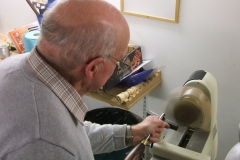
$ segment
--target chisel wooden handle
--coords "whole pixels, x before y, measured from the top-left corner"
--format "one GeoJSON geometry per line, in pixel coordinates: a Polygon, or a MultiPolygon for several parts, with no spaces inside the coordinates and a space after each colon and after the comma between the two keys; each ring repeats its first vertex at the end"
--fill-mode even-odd
{"type": "MultiPolygon", "coordinates": [[[[148,135],[146,139],[142,140],[141,143],[140,143],[133,148],[127,155],[124,160],[141,160],[142,158],[143,153],[145,149],[145,147],[147,144],[148,140],[150,137],[150,135],[148,135]]],[[[165,115],[163,112],[160,117],[158,118],[162,120],[162,118],[163,120],[165,115]]]]}
{"type": "Polygon", "coordinates": [[[134,147],[127,155],[124,160],[142,160],[142,156],[145,149],[145,145],[142,143],[140,143],[134,147]]]}

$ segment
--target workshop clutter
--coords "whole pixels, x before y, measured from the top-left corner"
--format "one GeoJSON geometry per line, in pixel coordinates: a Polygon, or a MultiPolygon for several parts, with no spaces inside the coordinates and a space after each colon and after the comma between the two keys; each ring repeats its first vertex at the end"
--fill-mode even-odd
{"type": "Polygon", "coordinates": [[[39,34],[36,34],[37,31],[38,33],[40,28],[38,23],[37,21],[32,23],[31,23],[21,27],[17,28],[13,29],[15,30],[10,31],[7,33],[9,38],[10,38],[13,44],[14,49],[16,49],[18,53],[23,53],[27,52],[32,49],[32,45],[33,47],[36,43],[37,38],[38,40],[39,34]],[[27,48],[27,51],[24,50],[27,48]]]}
{"type": "Polygon", "coordinates": [[[19,53],[23,53],[30,52],[34,46],[35,46],[40,35],[41,22],[43,17],[43,13],[45,12],[47,8],[51,7],[52,3],[56,0],[26,0],[29,6],[33,11],[36,15],[38,21],[24,25],[24,26],[14,28],[14,30],[8,32],[8,35],[12,42],[11,48],[19,53]]]}
{"type": "Polygon", "coordinates": [[[43,17],[43,13],[49,8],[50,8],[55,0],[26,0],[26,1],[29,5],[33,11],[36,15],[39,23],[41,26],[41,22],[43,17]]]}
{"type": "Polygon", "coordinates": [[[142,82],[137,85],[131,87],[125,90],[124,90],[116,95],[115,98],[119,105],[131,103],[131,101],[134,101],[140,97],[144,97],[143,96],[142,92],[143,93],[147,92],[149,88],[152,88],[154,84],[155,85],[161,83],[160,76],[161,78],[161,72],[162,71],[158,70],[156,72],[150,75],[142,82]]]}
{"type": "Polygon", "coordinates": [[[105,84],[102,88],[103,91],[107,91],[111,89],[115,86],[125,78],[129,75],[131,75],[139,65],[143,63],[142,56],[141,47],[139,46],[133,45],[129,45],[128,48],[126,55],[121,61],[117,62],[118,63],[112,75],[105,84]]]}

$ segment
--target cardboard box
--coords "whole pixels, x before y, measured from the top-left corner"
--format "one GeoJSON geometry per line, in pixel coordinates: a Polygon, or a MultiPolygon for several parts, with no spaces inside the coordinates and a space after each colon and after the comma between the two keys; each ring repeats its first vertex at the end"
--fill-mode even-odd
{"type": "Polygon", "coordinates": [[[128,52],[124,58],[121,60],[126,63],[126,64],[124,64],[120,62],[120,67],[118,66],[117,65],[113,73],[113,74],[108,80],[105,84],[102,89],[103,91],[107,91],[109,90],[118,84],[121,80],[125,78],[136,68],[142,63],[142,55],[141,48],[142,47],[138,46],[129,45],[128,48],[128,52]],[[126,65],[127,64],[131,65],[130,66],[126,65]]]}

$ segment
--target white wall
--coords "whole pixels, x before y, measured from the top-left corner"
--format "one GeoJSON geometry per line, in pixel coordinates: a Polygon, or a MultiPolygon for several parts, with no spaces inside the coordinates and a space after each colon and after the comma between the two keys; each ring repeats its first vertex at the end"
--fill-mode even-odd
{"type": "MultiPolygon", "coordinates": [[[[208,71],[214,75],[218,83],[218,127],[219,143],[217,160],[223,160],[228,152],[238,141],[238,125],[240,122],[240,87],[239,83],[240,79],[240,8],[240,0],[233,0],[229,1],[223,0],[180,0],[180,14],[179,23],[176,24],[126,15],[125,16],[129,24],[131,32],[131,38],[130,43],[142,46],[143,58],[153,60],[152,66],[162,69],[162,75],[163,83],[147,96],[147,108],[160,114],[163,110],[164,104],[169,92],[175,88],[183,85],[183,84],[194,71],[201,69],[208,71]]],[[[142,114],[141,109],[144,101],[140,101],[137,105],[132,108],[131,111],[142,114]]],[[[87,99],[87,104],[92,107],[97,107],[100,103],[95,103],[87,99]]]]}
{"type": "Polygon", "coordinates": [[[5,34],[10,31],[14,29],[36,21],[37,21],[36,15],[34,13],[31,9],[26,1],[27,0],[0,0],[0,33],[4,33],[5,34]]]}
{"type": "MultiPolygon", "coordinates": [[[[234,0],[228,1],[224,0],[181,0],[180,5],[180,18],[177,24],[143,18],[125,15],[130,27],[131,33],[131,38],[130,43],[140,45],[142,48],[144,59],[152,59],[151,67],[156,67],[162,70],[162,77],[163,83],[147,96],[147,108],[160,114],[163,111],[164,103],[168,96],[169,91],[182,85],[194,71],[201,69],[208,71],[216,77],[218,84],[218,127],[219,143],[217,160],[223,160],[228,152],[238,141],[238,125],[240,122],[240,95],[240,85],[238,85],[240,77],[240,22],[240,0],[234,0]]],[[[30,8],[26,7],[26,0],[7,0],[9,1],[0,0],[2,8],[4,5],[4,10],[0,9],[0,32],[5,32],[10,28],[20,26],[37,20],[30,8]],[[16,10],[11,9],[11,14],[9,14],[11,6],[17,8],[16,10]],[[13,6],[9,3],[19,4],[17,6],[13,6]],[[6,17],[11,15],[11,19],[6,17]]],[[[110,105],[92,99],[88,97],[84,97],[90,109],[110,105]]],[[[130,110],[142,116],[143,99],[130,110]]],[[[120,6],[117,0],[107,0],[115,5],[120,6]]]]}

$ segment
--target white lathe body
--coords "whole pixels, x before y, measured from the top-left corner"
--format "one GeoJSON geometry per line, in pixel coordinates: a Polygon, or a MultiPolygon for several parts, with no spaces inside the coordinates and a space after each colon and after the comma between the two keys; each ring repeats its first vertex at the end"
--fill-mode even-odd
{"type": "Polygon", "coordinates": [[[203,70],[200,70],[193,73],[181,89],[177,89],[172,93],[167,102],[165,110],[166,118],[174,121],[179,124],[178,130],[176,131],[169,129],[167,131],[159,140],[159,142],[153,144],[152,148],[146,146],[145,153],[145,160],[149,160],[148,158],[151,157],[150,160],[216,160],[218,138],[216,113],[217,115],[217,83],[215,79],[212,74],[203,70]],[[150,154],[151,156],[147,156],[150,154]]]}

